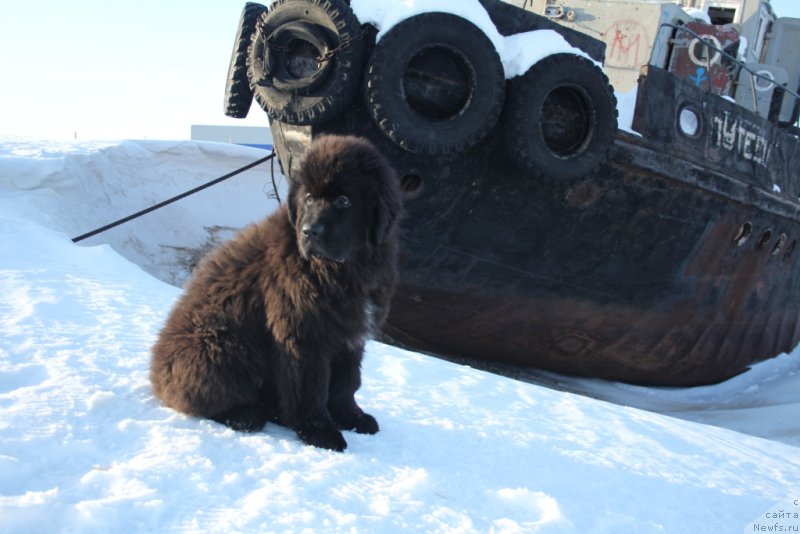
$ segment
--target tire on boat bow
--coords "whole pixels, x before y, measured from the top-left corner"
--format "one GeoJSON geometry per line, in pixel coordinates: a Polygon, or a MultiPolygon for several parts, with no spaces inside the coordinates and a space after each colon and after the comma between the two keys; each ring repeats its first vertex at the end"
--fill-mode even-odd
{"type": "Polygon", "coordinates": [[[510,80],[504,118],[504,128],[511,157],[520,166],[542,178],[569,179],[590,174],[605,162],[616,135],[617,127],[616,97],[606,75],[591,61],[583,57],[569,54],[555,54],[542,59],[521,76],[510,80]]]}
{"type": "Polygon", "coordinates": [[[373,118],[381,130],[399,146],[412,153],[440,155],[463,151],[481,141],[496,123],[502,109],[505,92],[505,82],[502,64],[493,44],[481,30],[466,19],[448,13],[430,12],[411,17],[394,26],[377,44],[368,65],[366,78],[368,107],[373,118]]]}
{"type": "Polygon", "coordinates": [[[252,36],[255,31],[257,22],[262,14],[267,11],[266,7],[257,3],[247,2],[242,10],[231,56],[225,90],[224,112],[227,116],[235,118],[245,118],[249,111],[253,98],[253,91],[249,83],[247,68],[247,62],[252,36]]]}
{"type": "Polygon", "coordinates": [[[290,124],[303,125],[322,122],[336,115],[349,104],[359,87],[365,52],[360,24],[344,0],[279,0],[259,19],[250,49],[248,64],[250,81],[256,100],[270,117],[290,124]]]}

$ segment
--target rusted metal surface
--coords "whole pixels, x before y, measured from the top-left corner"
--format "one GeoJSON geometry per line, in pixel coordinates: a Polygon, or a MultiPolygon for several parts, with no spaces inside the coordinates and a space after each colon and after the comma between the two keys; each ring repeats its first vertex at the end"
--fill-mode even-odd
{"type": "Polygon", "coordinates": [[[649,65],[643,72],[638,93],[633,128],[655,146],[664,146],[684,159],[733,177],[739,182],[747,184],[762,192],[773,193],[776,187],[781,190],[779,197],[787,201],[786,211],[797,213],[800,190],[796,171],[800,166],[800,147],[796,137],[765,119],[727,100],[708,93],[688,82],[678,79],[661,69],[649,65]],[[681,132],[680,115],[684,109],[698,116],[698,131],[696,135],[688,135],[681,132]]]}
{"type": "Polygon", "coordinates": [[[691,82],[696,87],[717,95],[733,96],[733,82],[736,69],[735,63],[714,49],[722,49],[730,56],[735,57],[739,46],[739,33],[735,28],[728,26],[718,26],[696,22],[687,22],[684,27],[694,33],[678,32],[674,38],[673,50],[669,67],[669,71],[678,77],[691,82]],[[714,48],[708,46],[704,43],[710,43],[714,48]]]}
{"type": "MultiPolygon", "coordinates": [[[[274,140],[283,169],[291,174],[313,137],[328,133],[356,134],[369,138],[387,157],[409,186],[400,267],[401,279],[384,332],[390,341],[422,350],[544,368],[563,372],[650,384],[691,385],[720,381],[743,371],[751,364],[792,349],[800,339],[800,271],[797,267],[798,213],[797,140],[761,118],[658,69],[651,69],[641,83],[635,128],[645,137],[619,133],[609,161],[591,175],[570,181],[535,179],[506,158],[507,135],[498,124],[474,149],[447,157],[416,156],[395,145],[372,121],[361,95],[335,120],[310,126],[294,126],[272,121],[274,140]],[[701,125],[695,136],[681,133],[679,115],[684,107],[696,108],[701,125]]],[[[520,31],[500,7],[488,11],[504,31],[520,31]]]]}
{"type": "Polygon", "coordinates": [[[389,157],[402,176],[417,175],[422,186],[407,203],[400,281],[385,333],[398,343],[423,350],[493,360],[591,376],[651,384],[688,385],[716,382],[743,371],[748,365],[789,350],[798,342],[800,287],[796,265],[796,241],[800,236],[796,204],[757,188],[738,177],[691,162],[677,149],[621,133],[609,162],[594,175],[570,184],[531,180],[503,158],[503,132],[497,129],[473,151],[447,161],[413,156],[393,145],[368,119],[362,103],[354,103],[340,119],[314,128],[272,124],[282,161],[295,161],[310,138],[323,133],[354,133],[367,136],[389,157]],[[749,229],[747,239],[734,240],[745,224],[749,229]]]}
{"type": "MultiPolygon", "coordinates": [[[[668,156],[620,138],[613,162],[597,175],[570,186],[545,192],[516,190],[524,200],[535,196],[544,201],[506,203],[487,194],[458,198],[449,218],[460,219],[457,231],[447,232],[445,223],[432,232],[410,229],[401,285],[389,320],[388,333],[403,343],[428,350],[508,362],[585,375],[651,384],[688,385],[716,382],[743,371],[749,364],[789,350],[798,342],[798,285],[794,242],[799,235],[796,221],[736,202],[686,179],[673,180],[665,170],[684,171],[688,165],[675,166],[668,156]],[[746,223],[750,228],[747,240],[734,239],[746,223]],[[464,238],[482,230],[483,239],[464,238]],[[661,175],[646,169],[661,168],[661,175]]],[[[730,179],[694,167],[697,177],[721,186],[730,179]]]]}

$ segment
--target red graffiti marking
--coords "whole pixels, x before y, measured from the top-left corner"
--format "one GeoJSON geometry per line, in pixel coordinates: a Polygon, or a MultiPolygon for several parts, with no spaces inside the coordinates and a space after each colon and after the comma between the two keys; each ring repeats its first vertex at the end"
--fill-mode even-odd
{"type": "Polygon", "coordinates": [[[643,56],[650,51],[647,44],[649,41],[645,29],[639,22],[632,20],[619,20],[607,28],[604,33],[607,47],[606,66],[625,68],[639,68],[642,62],[647,60],[643,56]]]}

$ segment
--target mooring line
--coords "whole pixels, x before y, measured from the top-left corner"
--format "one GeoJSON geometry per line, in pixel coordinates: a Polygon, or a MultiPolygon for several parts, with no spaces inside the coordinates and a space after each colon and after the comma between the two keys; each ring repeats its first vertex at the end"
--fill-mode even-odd
{"type": "Polygon", "coordinates": [[[270,160],[276,156],[275,151],[269,155],[218,178],[152,206],[96,229],[76,237],[71,240],[76,243],[120,225],[168,205],[207,188],[248,170],[260,164],[270,160]]]}

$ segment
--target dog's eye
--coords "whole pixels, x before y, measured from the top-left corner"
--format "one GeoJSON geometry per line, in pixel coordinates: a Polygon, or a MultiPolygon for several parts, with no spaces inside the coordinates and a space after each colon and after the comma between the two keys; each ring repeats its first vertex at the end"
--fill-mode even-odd
{"type": "Polygon", "coordinates": [[[351,207],[351,202],[349,198],[345,195],[340,195],[335,201],[335,206],[340,209],[348,208],[351,207]]]}
{"type": "Polygon", "coordinates": [[[311,204],[314,202],[314,199],[312,195],[311,194],[307,194],[305,197],[305,203],[310,205],[311,204]]]}

